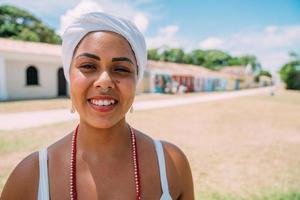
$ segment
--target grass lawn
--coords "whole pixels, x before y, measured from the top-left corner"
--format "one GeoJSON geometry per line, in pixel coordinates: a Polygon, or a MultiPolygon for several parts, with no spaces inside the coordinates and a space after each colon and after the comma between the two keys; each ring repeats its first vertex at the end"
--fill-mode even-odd
{"type": "MultiPolygon", "coordinates": [[[[195,187],[196,199],[203,200],[300,200],[300,92],[284,91],[277,91],[276,96],[261,95],[194,104],[156,110],[137,111],[127,116],[129,123],[135,127],[154,137],[173,142],[185,152],[191,164],[195,187]]],[[[76,121],[15,131],[0,131],[0,191],[1,191],[8,175],[16,164],[29,153],[50,144],[72,130],[76,123],[76,121]]]]}

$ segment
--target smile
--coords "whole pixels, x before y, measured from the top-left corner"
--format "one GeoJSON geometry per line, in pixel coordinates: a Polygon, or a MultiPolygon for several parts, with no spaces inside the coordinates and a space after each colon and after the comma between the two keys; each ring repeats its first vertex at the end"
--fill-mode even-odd
{"type": "Polygon", "coordinates": [[[114,99],[109,99],[105,98],[107,99],[89,99],[88,102],[89,104],[94,110],[102,112],[108,112],[114,109],[115,107],[118,103],[118,101],[114,99]]]}
{"type": "Polygon", "coordinates": [[[110,100],[101,100],[91,99],[90,102],[95,105],[98,106],[107,106],[116,104],[116,101],[114,99],[110,100]]]}

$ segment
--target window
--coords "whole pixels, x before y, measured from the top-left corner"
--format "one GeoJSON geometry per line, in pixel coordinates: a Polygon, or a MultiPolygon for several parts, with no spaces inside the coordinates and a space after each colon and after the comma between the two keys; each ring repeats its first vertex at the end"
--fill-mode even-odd
{"type": "Polygon", "coordinates": [[[38,82],[38,72],[37,68],[33,66],[29,66],[26,70],[26,84],[29,85],[36,85],[40,84],[38,82]]]}

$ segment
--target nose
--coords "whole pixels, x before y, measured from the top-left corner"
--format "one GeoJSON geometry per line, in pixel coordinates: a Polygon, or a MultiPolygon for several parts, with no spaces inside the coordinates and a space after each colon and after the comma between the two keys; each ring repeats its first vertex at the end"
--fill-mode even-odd
{"type": "Polygon", "coordinates": [[[102,71],[98,78],[96,79],[94,83],[94,87],[99,88],[104,90],[111,89],[115,87],[115,85],[114,81],[107,71],[102,71]]]}

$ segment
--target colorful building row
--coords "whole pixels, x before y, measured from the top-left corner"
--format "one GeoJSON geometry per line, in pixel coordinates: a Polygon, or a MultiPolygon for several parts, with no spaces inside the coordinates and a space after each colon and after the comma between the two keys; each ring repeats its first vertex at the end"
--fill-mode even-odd
{"type": "Polygon", "coordinates": [[[245,67],[242,66],[238,67],[226,67],[220,71],[213,71],[203,67],[199,66],[183,64],[165,62],[159,61],[148,61],[148,65],[146,69],[146,73],[142,83],[139,89],[140,92],[168,93],[206,92],[219,91],[224,91],[237,90],[246,88],[257,87],[254,83],[252,74],[246,73],[245,67]]]}

